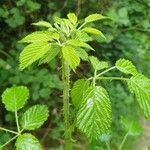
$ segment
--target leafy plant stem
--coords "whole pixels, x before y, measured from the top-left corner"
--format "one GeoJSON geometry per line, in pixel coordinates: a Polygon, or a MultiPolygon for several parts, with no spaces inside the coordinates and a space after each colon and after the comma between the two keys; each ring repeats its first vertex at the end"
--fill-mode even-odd
{"type": "Polygon", "coordinates": [[[107,69],[96,76],[98,77],[112,70],[116,68],[114,65],[113,67],[111,67],[108,69],[107,69]]]}
{"type": "Polygon", "coordinates": [[[120,145],[118,150],[122,150],[123,147],[126,141],[129,134],[129,130],[125,135],[120,145]]]}
{"type": "Polygon", "coordinates": [[[18,114],[16,110],[15,112],[15,116],[17,128],[18,132],[20,133],[19,121],[18,120],[18,114]]]}
{"type": "Polygon", "coordinates": [[[111,149],[108,142],[106,140],[105,144],[106,142],[106,146],[108,150],[112,150],[111,149]]]}
{"type": "Polygon", "coordinates": [[[15,136],[8,141],[4,144],[0,147],[2,148],[5,147],[5,146],[14,140],[19,136],[19,134],[15,136]]]}
{"type": "Polygon", "coordinates": [[[0,127],[0,131],[1,130],[15,134],[17,134],[19,133],[5,128],[0,127]]]}
{"type": "Polygon", "coordinates": [[[72,140],[71,136],[71,133],[72,131],[70,127],[69,114],[69,98],[70,94],[69,96],[70,84],[70,69],[68,64],[62,57],[62,72],[63,88],[63,113],[64,117],[65,129],[65,150],[72,150],[72,143],[71,138],[72,140]]]}

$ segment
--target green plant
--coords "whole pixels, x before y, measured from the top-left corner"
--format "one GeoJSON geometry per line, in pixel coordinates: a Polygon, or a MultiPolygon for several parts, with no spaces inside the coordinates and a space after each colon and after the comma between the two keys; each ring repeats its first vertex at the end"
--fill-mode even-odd
{"type": "Polygon", "coordinates": [[[24,150],[35,149],[40,150],[41,148],[41,146],[39,142],[32,134],[28,133],[24,133],[24,131],[30,131],[34,130],[38,128],[47,120],[48,116],[48,110],[47,106],[43,105],[35,105],[31,107],[20,116],[20,114],[18,117],[18,111],[23,108],[29,97],[29,92],[27,88],[23,86],[13,86],[15,87],[8,88],[3,92],[2,97],[2,101],[5,106],[6,110],[14,113],[16,121],[17,131],[11,130],[1,127],[0,126],[0,130],[6,131],[6,132],[14,134],[15,136],[13,137],[1,146],[0,147],[1,149],[8,144],[14,140],[17,139],[15,145],[17,150],[24,150]]]}
{"type": "Polygon", "coordinates": [[[146,117],[150,118],[149,103],[150,80],[146,77],[138,72],[133,64],[129,60],[123,59],[119,59],[113,67],[109,67],[108,63],[104,61],[99,61],[96,57],[92,56],[89,57],[86,51],[91,50],[95,50],[86,42],[93,41],[92,35],[99,35],[103,38],[106,38],[101,31],[91,27],[92,22],[108,18],[98,14],[93,14],[80,21],[75,14],[71,13],[67,15],[68,19],[60,18],[56,17],[54,25],[53,27],[49,22],[41,21],[32,24],[35,25],[47,28],[43,31],[37,31],[32,33],[28,35],[19,42],[22,43],[30,43],[23,50],[20,55],[20,69],[22,70],[31,65],[32,64],[39,65],[45,63],[50,63],[50,61],[58,55],[61,59],[62,70],[63,92],[63,111],[65,127],[65,150],[72,150],[72,133],[75,126],[88,136],[89,140],[98,139],[103,134],[107,132],[111,125],[112,119],[111,114],[111,104],[108,93],[103,87],[98,85],[97,81],[108,80],[120,80],[127,83],[130,91],[136,95],[138,102],[140,106],[143,110],[146,117]],[[74,105],[77,112],[76,117],[72,123],[70,114],[70,71],[72,70],[75,72],[76,67],[80,65],[80,59],[90,61],[94,69],[94,76],[87,79],[81,79],[76,81],[71,91],[72,102],[74,105]],[[105,73],[117,69],[126,75],[128,77],[113,77],[103,76],[105,73]]]}

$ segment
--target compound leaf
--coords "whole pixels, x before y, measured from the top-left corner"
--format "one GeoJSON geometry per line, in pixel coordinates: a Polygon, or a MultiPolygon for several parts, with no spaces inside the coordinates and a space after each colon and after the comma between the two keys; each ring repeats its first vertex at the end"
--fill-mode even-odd
{"type": "Polygon", "coordinates": [[[91,87],[87,90],[86,91],[83,98],[83,102],[81,105],[77,114],[77,117],[76,126],[91,139],[98,139],[100,136],[101,135],[107,132],[110,127],[112,119],[111,114],[112,114],[111,110],[111,106],[109,98],[107,91],[103,88],[99,86],[95,86],[97,87],[91,87]]]}
{"type": "Polygon", "coordinates": [[[48,117],[48,112],[49,114],[47,106],[43,105],[36,105],[34,106],[33,106],[26,111],[23,115],[22,117],[21,124],[22,128],[28,130],[33,130],[38,128],[46,121],[48,117]]]}
{"type": "Polygon", "coordinates": [[[130,80],[128,80],[128,86],[130,91],[135,94],[135,95],[142,110],[143,110],[146,117],[150,118],[150,80],[143,75],[139,74],[137,74],[137,75],[130,78],[130,80]]]}
{"type": "Polygon", "coordinates": [[[84,79],[80,79],[75,82],[71,91],[71,95],[72,101],[75,107],[78,108],[79,108],[83,100],[83,95],[85,90],[86,91],[89,87],[89,81],[88,81],[84,79]]]}
{"type": "Polygon", "coordinates": [[[20,55],[19,59],[20,63],[20,69],[22,70],[29,66],[33,63],[35,62],[44,56],[48,51],[51,47],[51,45],[47,42],[37,42],[39,43],[34,43],[30,44],[24,48],[20,55]]]}
{"type": "Polygon", "coordinates": [[[62,47],[62,50],[63,56],[66,61],[70,66],[73,70],[74,69],[80,64],[80,59],[74,48],[70,46],[66,46],[62,47]]]}
{"type": "Polygon", "coordinates": [[[2,102],[4,103],[7,110],[10,111],[14,112],[17,111],[23,107],[27,100],[29,96],[29,92],[27,88],[23,86],[13,86],[15,87],[7,88],[2,95],[2,102]]]}
{"type": "Polygon", "coordinates": [[[37,138],[34,136],[30,134],[25,133],[25,134],[20,135],[17,139],[16,142],[15,147],[16,145],[16,150],[42,150],[42,148],[37,138]]]}
{"type": "Polygon", "coordinates": [[[136,75],[138,73],[135,66],[133,65],[131,61],[124,59],[120,59],[116,62],[115,67],[116,65],[117,69],[124,73],[129,74],[136,75]]]}

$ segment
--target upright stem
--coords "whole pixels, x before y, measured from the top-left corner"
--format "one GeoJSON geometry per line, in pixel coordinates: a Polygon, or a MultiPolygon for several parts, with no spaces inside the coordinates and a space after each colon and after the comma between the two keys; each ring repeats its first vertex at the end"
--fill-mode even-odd
{"type": "Polygon", "coordinates": [[[64,117],[65,129],[65,150],[72,150],[72,140],[71,135],[72,133],[70,125],[69,116],[69,100],[70,94],[69,96],[70,84],[70,70],[69,66],[66,61],[62,58],[62,72],[63,88],[63,113],[64,117]]]}

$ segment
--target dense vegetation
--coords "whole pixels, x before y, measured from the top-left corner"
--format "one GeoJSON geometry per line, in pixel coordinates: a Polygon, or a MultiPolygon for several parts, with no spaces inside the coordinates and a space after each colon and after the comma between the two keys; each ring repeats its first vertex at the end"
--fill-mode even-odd
{"type": "MultiPolygon", "coordinates": [[[[133,62],[141,72],[148,76],[150,75],[149,67],[150,55],[149,49],[150,49],[149,37],[148,35],[150,30],[149,17],[149,4],[147,0],[139,1],[138,0],[134,1],[129,0],[125,1],[116,0],[114,1],[109,0],[101,2],[95,0],[81,1],[80,0],[76,1],[71,0],[65,1],[54,1],[46,2],[26,0],[21,0],[17,1],[1,1],[0,14],[1,39],[0,44],[0,95],[8,87],[15,85],[26,85],[30,91],[30,98],[29,103],[24,109],[35,104],[44,104],[48,105],[50,112],[50,117],[41,130],[33,133],[39,136],[40,141],[45,148],[48,147],[56,149],[61,149],[64,143],[63,139],[64,135],[63,134],[64,126],[62,116],[62,102],[61,98],[62,84],[59,71],[61,68],[60,61],[55,59],[48,65],[41,65],[39,71],[36,67],[30,68],[22,72],[19,71],[18,65],[19,55],[24,45],[16,42],[29,33],[38,29],[31,25],[31,23],[43,20],[53,22],[54,16],[65,17],[68,12],[75,12],[81,18],[93,13],[101,13],[111,18],[112,19],[105,20],[101,22],[97,22],[94,26],[105,33],[106,39],[100,38],[97,36],[93,36],[95,42],[90,43],[96,51],[90,52],[90,55],[94,55],[100,58],[100,60],[109,60],[110,65],[114,63],[118,58],[123,57],[133,61],[133,62]]],[[[133,141],[129,140],[126,149],[132,149],[136,136],[142,133],[140,126],[138,122],[143,113],[139,111],[139,106],[135,103],[133,95],[130,95],[129,92],[124,85],[119,82],[112,82],[111,86],[109,82],[103,84],[108,90],[111,98],[113,109],[113,124],[110,136],[106,135],[103,139],[94,141],[91,145],[91,149],[106,149],[105,143],[103,146],[102,140],[107,141],[106,139],[110,138],[109,144],[112,149],[116,149],[121,142],[123,137],[126,133],[126,130],[129,120],[135,120],[136,127],[137,131],[132,132],[129,135],[135,136],[133,141]]],[[[15,122],[14,115],[10,112],[8,112],[4,109],[0,109],[1,123],[0,121],[1,126],[6,126],[10,128],[14,128],[15,122]]],[[[92,68],[83,60],[76,71],[76,74],[71,76],[74,81],[78,78],[85,76],[89,77],[92,73],[92,68]]],[[[76,149],[87,149],[86,146],[88,145],[87,141],[83,135],[77,131],[74,136],[76,149]]],[[[3,144],[11,138],[11,134],[4,132],[0,132],[0,144],[3,144]]],[[[119,73],[114,72],[109,74],[111,77],[119,73]]],[[[72,111],[72,116],[75,114],[72,111]]]]}

